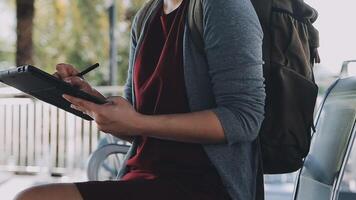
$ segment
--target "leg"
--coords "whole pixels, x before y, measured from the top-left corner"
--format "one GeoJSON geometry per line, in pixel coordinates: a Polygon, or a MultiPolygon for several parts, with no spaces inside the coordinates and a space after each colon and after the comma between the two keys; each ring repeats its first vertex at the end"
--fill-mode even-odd
{"type": "Polygon", "coordinates": [[[64,200],[62,199],[71,200],[82,200],[82,198],[79,192],[74,184],[70,183],[66,184],[52,184],[37,186],[32,187],[25,190],[18,194],[15,198],[15,200],[42,200],[46,199],[57,200],[64,200]]]}

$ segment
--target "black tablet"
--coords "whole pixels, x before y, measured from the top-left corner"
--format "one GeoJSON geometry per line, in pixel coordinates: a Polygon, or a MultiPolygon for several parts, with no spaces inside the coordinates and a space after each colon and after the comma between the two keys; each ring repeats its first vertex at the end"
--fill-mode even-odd
{"type": "Polygon", "coordinates": [[[93,120],[91,117],[81,112],[70,107],[70,103],[62,97],[63,94],[67,94],[76,97],[98,104],[105,104],[106,101],[97,97],[91,95],[47,73],[31,65],[27,65],[3,71],[0,71],[0,81],[7,85],[17,88],[23,92],[28,94],[48,103],[56,106],[64,110],[74,114],[87,120],[93,120]]]}

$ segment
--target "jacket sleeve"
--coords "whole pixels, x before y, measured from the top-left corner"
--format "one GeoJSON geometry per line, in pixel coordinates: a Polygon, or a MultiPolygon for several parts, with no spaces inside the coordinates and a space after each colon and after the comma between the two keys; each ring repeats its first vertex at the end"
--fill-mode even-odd
{"type": "Polygon", "coordinates": [[[206,56],[209,68],[209,72],[217,107],[213,110],[219,119],[224,131],[227,142],[231,145],[237,143],[246,142],[250,142],[256,139],[262,122],[264,117],[264,107],[265,95],[262,65],[262,45],[263,33],[258,18],[252,5],[249,0],[203,0],[204,32],[203,34],[206,56]]]}
{"type": "Polygon", "coordinates": [[[123,97],[128,100],[132,105],[133,103],[133,99],[132,101],[133,93],[132,95],[133,90],[132,81],[132,77],[134,61],[135,53],[137,44],[136,33],[135,26],[136,28],[137,19],[137,15],[136,15],[133,21],[131,30],[131,34],[130,39],[131,37],[130,45],[129,60],[129,64],[128,69],[126,82],[124,86],[123,97]]]}

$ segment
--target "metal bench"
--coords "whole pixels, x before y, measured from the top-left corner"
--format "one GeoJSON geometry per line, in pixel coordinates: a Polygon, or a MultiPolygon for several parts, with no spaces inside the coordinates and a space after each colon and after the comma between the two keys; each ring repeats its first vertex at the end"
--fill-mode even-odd
{"type": "Polygon", "coordinates": [[[296,184],[294,196],[294,200],[334,200],[338,199],[339,195],[340,186],[345,168],[352,148],[355,137],[356,105],[356,77],[347,77],[348,64],[355,61],[345,61],[342,68],[340,76],[328,90],[322,103],[316,118],[316,131],[313,136],[310,151],[305,160],[303,168],[300,170],[296,184]]]}

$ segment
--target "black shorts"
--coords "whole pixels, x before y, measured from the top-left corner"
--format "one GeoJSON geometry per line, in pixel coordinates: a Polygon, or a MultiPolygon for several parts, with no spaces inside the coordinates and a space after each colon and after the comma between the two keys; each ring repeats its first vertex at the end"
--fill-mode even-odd
{"type": "Polygon", "coordinates": [[[230,198],[223,186],[217,182],[211,183],[203,179],[197,180],[187,179],[183,180],[166,178],[159,178],[152,180],[144,180],[122,181],[105,181],[101,182],[95,181],[75,183],[81,195],[84,200],[150,200],[229,200],[230,198]]]}

